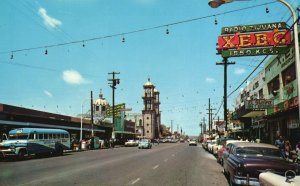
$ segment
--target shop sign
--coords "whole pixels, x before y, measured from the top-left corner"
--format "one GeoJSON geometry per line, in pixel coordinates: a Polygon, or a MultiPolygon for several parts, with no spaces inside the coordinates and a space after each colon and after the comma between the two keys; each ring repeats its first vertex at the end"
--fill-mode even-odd
{"type": "Polygon", "coordinates": [[[258,32],[272,30],[279,29],[277,30],[286,29],[287,27],[285,22],[277,22],[273,23],[267,23],[261,24],[243,25],[227,27],[223,27],[221,32],[222,36],[224,34],[231,34],[241,32],[239,33],[252,32],[258,32]]]}
{"type": "Polygon", "coordinates": [[[291,122],[290,124],[289,122],[287,128],[290,129],[292,129],[299,128],[299,124],[295,122],[291,122]]]}
{"type": "MultiPolygon", "coordinates": [[[[120,116],[120,114],[122,109],[125,109],[125,103],[120,104],[116,105],[115,105],[114,109],[115,107],[115,116],[120,116]]],[[[110,107],[106,109],[106,116],[112,116],[113,114],[113,107],[110,107]]]]}
{"type": "Polygon", "coordinates": [[[298,106],[298,97],[294,97],[294,98],[284,101],[284,110],[288,110],[288,109],[293,107],[298,106]]]}
{"type": "Polygon", "coordinates": [[[273,101],[274,100],[262,99],[255,99],[251,100],[246,100],[245,103],[245,109],[261,110],[268,109],[266,108],[272,107],[274,106],[273,101]]]}

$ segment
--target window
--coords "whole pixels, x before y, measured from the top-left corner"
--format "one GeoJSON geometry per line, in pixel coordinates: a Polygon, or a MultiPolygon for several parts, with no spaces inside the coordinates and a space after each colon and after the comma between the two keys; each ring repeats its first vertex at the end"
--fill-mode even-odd
{"type": "Polygon", "coordinates": [[[49,139],[48,136],[49,135],[45,133],[44,135],[44,139],[49,139]]]}
{"type": "Polygon", "coordinates": [[[38,133],[38,138],[41,139],[43,139],[44,138],[42,133],[40,133],[39,135],[38,133]]]}
{"type": "Polygon", "coordinates": [[[49,139],[53,139],[53,137],[52,133],[50,134],[49,135],[49,139]]]}
{"type": "Polygon", "coordinates": [[[263,90],[264,89],[260,89],[258,93],[259,95],[259,99],[264,99],[263,90]]]}
{"type": "Polygon", "coordinates": [[[148,129],[147,132],[148,133],[149,133],[148,129]]]}
{"type": "Polygon", "coordinates": [[[295,63],[294,63],[291,65],[283,71],[282,72],[282,76],[283,84],[284,86],[289,83],[295,80],[296,78],[295,63]]]}
{"type": "Polygon", "coordinates": [[[30,139],[34,139],[34,133],[30,133],[29,138],[30,139]]]}
{"type": "Polygon", "coordinates": [[[279,89],[280,87],[279,76],[276,76],[275,78],[268,83],[268,90],[269,94],[275,93],[274,91],[280,90],[279,89]]]}

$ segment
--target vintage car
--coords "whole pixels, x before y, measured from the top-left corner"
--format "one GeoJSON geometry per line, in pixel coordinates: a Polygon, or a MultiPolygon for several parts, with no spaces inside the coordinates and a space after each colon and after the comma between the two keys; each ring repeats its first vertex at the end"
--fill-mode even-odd
{"type": "Polygon", "coordinates": [[[259,175],[259,181],[261,186],[296,186],[300,185],[300,176],[296,176],[296,172],[289,170],[287,171],[286,171],[284,176],[280,175],[277,174],[271,171],[264,172],[259,175]]]}
{"type": "Polygon", "coordinates": [[[141,139],[138,144],[138,148],[141,149],[148,148],[146,149],[151,149],[152,148],[152,144],[150,140],[148,139],[141,139]]]}
{"type": "Polygon", "coordinates": [[[270,169],[283,176],[287,170],[291,170],[296,171],[296,166],[292,163],[286,160],[283,155],[278,148],[274,146],[269,144],[258,143],[242,142],[237,143],[231,143],[229,149],[227,149],[228,152],[223,154],[223,161],[224,174],[228,177],[230,185],[259,185],[259,175],[262,171],[270,169]]]}
{"type": "Polygon", "coordinates": [[[197,141],[195,139],[191,139],[189,142],[189,146],[197,146],[197,141]]]}
{"type": "Polygon", "coordinates": [[[225,141],[224,142],[221,148],[219,150],[218,148],[216,159],[217,157],[217,162],[221,164],[222,166],[223,164],[223,155],[225,151],[226,153],[226,149],[228,149],[230,145],[229,144],[237,142],[241,142],[238,140],[233,140],[229,139],[225,141]]]}
{"type": "Polygon", "coordinates": [[[208,150],[207,148],[208,152],[212,153],[213,146],[216,145],[216,140],[212,140],[209,144],[208,142],[208,150]]]}
{"type": "Polygon", "coordinates": [[[125,142],[125,146],[127,147],[131,147],[138,146],[138,143],[134,140],[127,140],[129,141],[125,142]]]}

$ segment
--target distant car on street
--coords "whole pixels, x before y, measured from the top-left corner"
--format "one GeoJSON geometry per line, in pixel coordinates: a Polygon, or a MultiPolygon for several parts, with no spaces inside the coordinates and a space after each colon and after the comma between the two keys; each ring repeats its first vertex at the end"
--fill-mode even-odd
{"type": "Polygon", "coordinates": [[[191,139],[189,142],[189,146],[197,146],[197,141],[195,139],[191,139]]]}
{"type": "Polygon", "coordinates": [[[152,148],[152,144],[150,140],[148,139],[142,139],[139,141],[138,148],[141,149],[145,149],[143,148],[150,149],[152,148]]]}
{"type": "Polygon", "coordinates": [[[134,140],[127,140],[129,141],[125,142],[125,147],[131,147],[138,146],[138,143],[134,140]]]}

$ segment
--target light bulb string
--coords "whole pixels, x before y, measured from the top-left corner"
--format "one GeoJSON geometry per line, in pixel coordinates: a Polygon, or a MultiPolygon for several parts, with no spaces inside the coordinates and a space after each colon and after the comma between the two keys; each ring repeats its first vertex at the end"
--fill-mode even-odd
{"type": "Polygon", "coordinates": [[[243,8],[238,9],[229,11],[201,17],[186,20],[170,23],[152,27],[135,30],[127,32],[120,33],[109,35],[91,38],[87,39],[83,39],[74,41],[61,43],[43,46],[40,46],[28,48],[19,49],[8,51],[0,52],[0,54],[15,53],[25,51],[42,49],[46,48],[50,48],[62,46],[75,44],[82,43],[82,41],[88,42],[97,40],[106,39],[114,37],[119,37],[125,35],[135,34],[136,33],[148,31],[156,29],[163,28],[176,25],[187,23],[209,18],[232,13],[255,8],[269,4],[275,3],[278,1],[272,1],[274,2],[269,2],[261,4],[243,8]]]}

